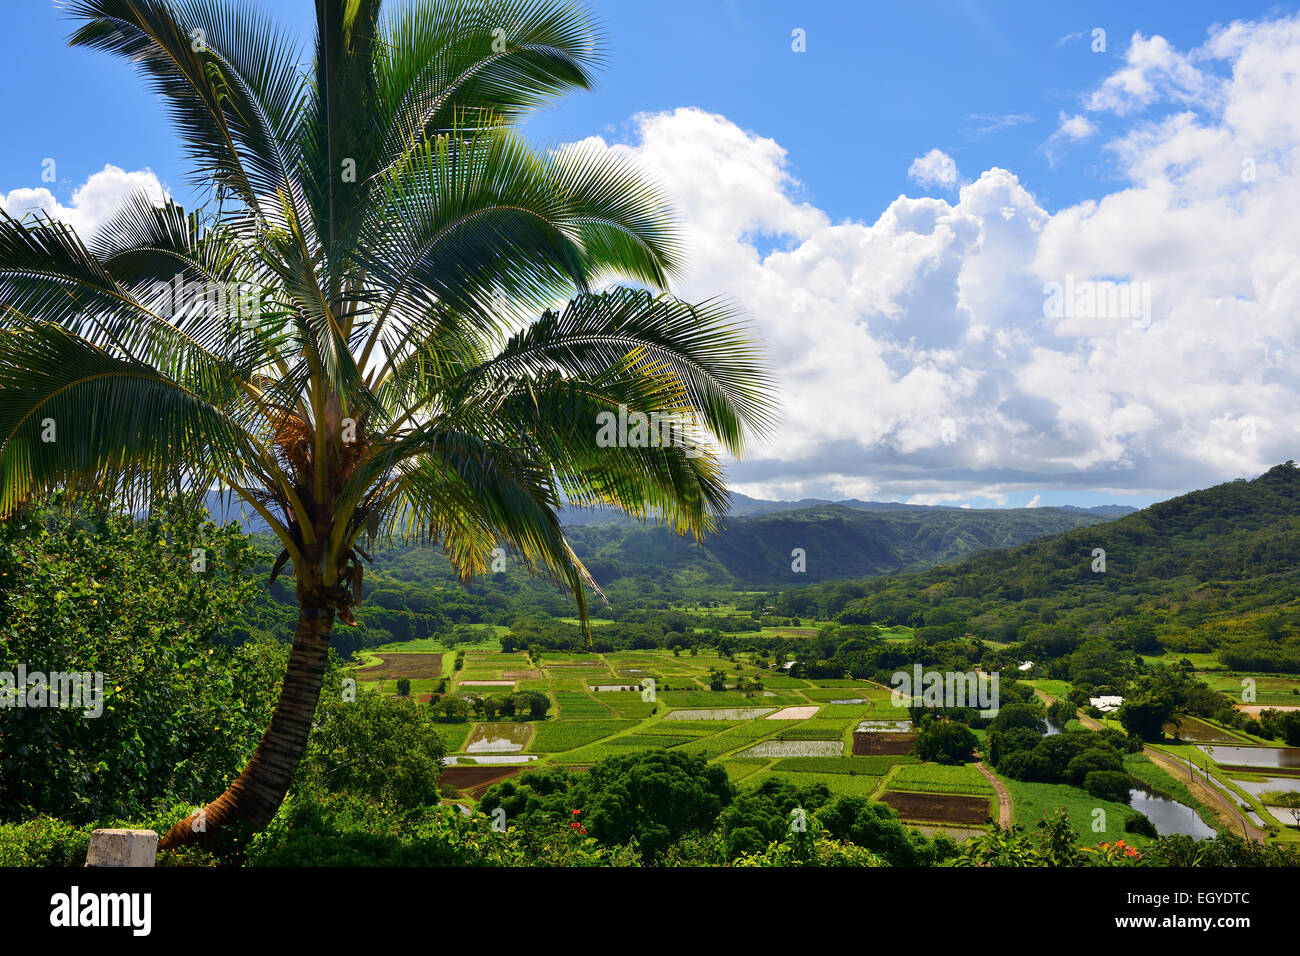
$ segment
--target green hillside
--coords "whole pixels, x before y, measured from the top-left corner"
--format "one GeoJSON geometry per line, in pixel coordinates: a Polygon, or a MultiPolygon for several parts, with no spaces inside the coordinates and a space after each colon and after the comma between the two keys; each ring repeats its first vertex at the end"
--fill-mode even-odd
{"type": "Polygon", "coordinates": [[[1049,508],[1027,509],[919,509],[869,511],[831,504],[769,514],[727,518],[724,529],[700,544],[678,537],[669,528],[608,522],[569,529],[575,549],[602,585],[668,568],[700,577],[715,585],[775,587],[924,568],[939,563],[956,560],[982,550],[1010,547],[1030,540],[1100,523],[1107,518],[1093,513],[1049,508]],[[792,570],[792,551],[802,547],[806,562],[804,572],[792,570]]]}
{"type": "Polygon", "coordinates": [[[1093,633],[1143,653],[1213,654],[1221,665],[1241,670],[1300,672],[1300,490],[1300,469],[1288,461],[1251,481],[1239,480],[1180,496],[1110,522],[1003,550],[986,552],[951,565],[912,574],[825,585],[782,594],[783,609],[796,613],[827,612],[848,623],[867,621],[929,627],[933,637],[973,636],[1004,642],[1023,641],[1047,656],[1057,656],[1093,633]],[[1097,548],[1105,552],[1102,571],[1097,548]]]}

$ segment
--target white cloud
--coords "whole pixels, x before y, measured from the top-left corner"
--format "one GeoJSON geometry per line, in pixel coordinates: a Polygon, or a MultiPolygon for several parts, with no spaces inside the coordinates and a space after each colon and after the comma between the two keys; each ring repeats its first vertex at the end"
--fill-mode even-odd
{"type": "Polygon", "coordinates": [[[939,186],[949,191],[957,184],[958,172],[956,164],[952,157],[934,147],[924,156],[913,159],[908,170],[908,178],[924,187],[939,186]]]}
{"type": "MultiPolygon", "coordinates": [[[[989,168],[949,199],[900,197],[871,220],[835,222],[803,199],[779,144],[703,111],[687,109],[641,118],[635,145],[610,147],[636,156],[677,200],[693,252],[690,271],[675,291],[691,299],[730,293],[752,317],[779,378],[785,425],[776,440],[730,471],[740,491],[763,497],[865,497],[998,505],[1051,489],[1157,496],[1261,471],[1296,454],[1300,423],[1300,323],[1300,115],[1300,19],[1225,26],[1192,52],[1138,37],[1116,74],[1102,81],[1091,103],[1119,124],[1104,147],[1120,183],[1109,194],[1049,213],[1008,169],[989,168]],[[1143,283],[1152,295],[1148,327],[1106,314],[1045,318],[1044,284],[1067,279],[1143,283]],[[1253,158],[1256,181],[1242,182],[1244,158],[1253,158]]],[[[1065,137],[1095,136],[1093,118],[1063,117],[1065,137]]]]}
{"type": "Polygon", "coordinates": [[[1060,159],[1066,144],[1080,142],[1089,138],[1097,132],[1097,126],[1084,116],[1077,114],[1071,115],[1061,112],[1058,118],[1058,128],[1043,146],[1050,164],[1054,166],[1060,159]]]}
{"type": "Polygon", "coordinates": [[[965,119],[969,126],[963,131],[972,138],[978,138],[1007,129],[1034,122],[1036,116],[1026,113],[1006,114],[968,114],[965,119]]]}
{"type": "Polygon", "coordinates": [[[69,206],[62,205],[48,188],[15,188],[7,194],[0,194],[0,208],[14,218],[21,219],[32,214],[46,215],[69,224],[84,241],[121,206],[128,196],[137,191],[143,191],[156,201],[161,201],[168,193],[155,174],[149,169],[129,172],[110,164],[89,177],[73,194],[69,206]]]}
{"type": "Polygon", "coordinates": [[[1041,505],[1041,494],[1035,494],[1031,500],[1024,506],[1027,508],[1039,508],[1041,505]]]}

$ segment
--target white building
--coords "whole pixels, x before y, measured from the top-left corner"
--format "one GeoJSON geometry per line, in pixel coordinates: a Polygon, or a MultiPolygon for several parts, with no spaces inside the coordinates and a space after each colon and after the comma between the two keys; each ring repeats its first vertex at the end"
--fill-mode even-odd
{"type": "Polygon", "coordinates": [[[1101,696],[1089,698],[1089,704],[1104,713],[1112,712],[1118,709],[1124,701],[1123,696],[1101,696]]]}

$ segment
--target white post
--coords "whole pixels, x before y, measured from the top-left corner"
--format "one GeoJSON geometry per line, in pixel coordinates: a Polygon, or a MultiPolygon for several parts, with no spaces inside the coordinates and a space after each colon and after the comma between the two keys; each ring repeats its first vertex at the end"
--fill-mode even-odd
{"type": "Polygon", "coordinates": [[[126,829],[97,829],[92,832],[86,859],[85,867],[154,867],[159,836],[155,831],[126,829]]]}

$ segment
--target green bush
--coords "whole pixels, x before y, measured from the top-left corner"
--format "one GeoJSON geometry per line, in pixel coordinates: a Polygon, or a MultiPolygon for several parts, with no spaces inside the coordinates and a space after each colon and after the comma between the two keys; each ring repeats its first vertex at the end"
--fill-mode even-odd
{"type": "Polygon", "coordinates": [[[1126,773],[1110,770],[1096,770],[1088,773],[1084,779],[1084,788],[1090,795],[1099,799],[1115,801],[1121,803],[1128,803],[1130,799],[1131,782],[1129,777],[1126,773]]]}

